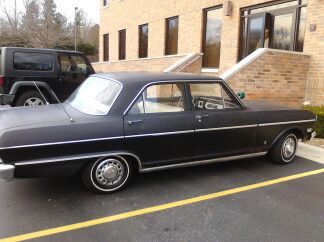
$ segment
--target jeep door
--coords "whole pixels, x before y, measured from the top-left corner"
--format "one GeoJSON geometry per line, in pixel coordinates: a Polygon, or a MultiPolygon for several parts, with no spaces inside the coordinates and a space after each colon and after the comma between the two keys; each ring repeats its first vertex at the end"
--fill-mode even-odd
{"type": "Polygon", "coordinates": [[[57,84],[54,91],[59,98],[62,101],[68,98],[72,93],[88,76],[88,65],[86,60],[84,56],[75,54],[67,53],[61,53],[58,57],[60,70],[57,84]]]}

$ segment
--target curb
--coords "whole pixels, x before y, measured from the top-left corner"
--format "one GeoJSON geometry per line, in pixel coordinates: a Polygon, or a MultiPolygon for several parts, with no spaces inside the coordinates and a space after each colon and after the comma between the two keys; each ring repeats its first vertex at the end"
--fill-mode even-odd
{"type": "Polygon", "coordinates": [[[298,145],[299,146],[296,155],[310,160],[311,160],[324,164],[324,149],[323,149],[319,147],[313,146],[305,143],[299,142],[298,145]]]}

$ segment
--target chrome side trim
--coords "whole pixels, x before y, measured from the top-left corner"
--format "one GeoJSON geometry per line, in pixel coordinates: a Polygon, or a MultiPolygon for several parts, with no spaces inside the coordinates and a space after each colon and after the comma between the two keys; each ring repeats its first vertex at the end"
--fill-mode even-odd
{"type": "Polygon", "coordinates": [[[235,126],[219,127],[215,128],[201,129],[197,129],[194,131],[199,132],[209,131],[220,130],[234,129],[247,128],[252,127],[256,127],[259,125],[255,124],[252,124],[254,125],[249,125],[235,126]]]}
{"type": "Polygon", "coordinates": [[[199,165],[208,164],[219,162],[234,160],[263,156],[267,154],[267,152],[258,152],[260,153],[256,153],[241,155],[212,159],[203,160],[190,162],[185,163],[175,164],[163,166],[148,168],[144,168],[139,171],[142,173],[156,171],[170,169],[183,167],[187,167],[199,165]]]}
{"type": "Polygon", "coordinates": [[[311,120],[300,120],[292,121],[280,122],[268,123],[264,123],[258,125],[260,126],[269,126],[276,125],[287,124],[302,123],[310,122],[314,122],[317,120],[313,119],[309,119],[311,120]]]}
{"type": "Polygon", "coordinates": [[[106,152],[104,153],[99,153],[86,155],[82,155],[66,157],[49,159],[31,160],[32,161],[18,162],[14,165],[17,166],[30,165],[43,164],[66,161],[80,160],[85,159],[102,157],[113,156],[117,156],[126,155],[134,157],[137,161],[140,170],[142,169],[142,165],[140,160],[139,157],[134,154],[126,152],[106,152]]]}
{"type": "Polygon", "coordinates": [[[155,136],[160,136],[169,135],[178,134],[193,133],[196,131],[192,130],[186,130],[184,131],[179,131],[171,132],[155,133],[142,134],[136,135],[130,135],[124,137],[126,138],[140,137],[155,136]]]}
{"type": "Polygon", "coordinates": [[[118,136],[114,137],[103,138],[89,139],[80,140],[68,141],[59,142],[45,143],[38,144],[24,145],[15,146],[5,147],[0,147],[0,150],[10,149],[23,148],[35,147],[42,146],[56,145],[67,144],[79,143],[86,142],[100,141],[107,140],[121,139],[125,137],[123,136],[118,136]]]}

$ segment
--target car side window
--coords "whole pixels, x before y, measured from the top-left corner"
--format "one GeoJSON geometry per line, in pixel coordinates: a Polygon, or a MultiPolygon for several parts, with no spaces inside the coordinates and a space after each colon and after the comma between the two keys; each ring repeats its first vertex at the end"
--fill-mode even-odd
{"type": "Polygon", "coordinates": [[[177,112],[181,112],[185,110],[184,93],[184,88],[183,84],[156,84],[148,87],[137,100],[136,102],[130,110],[129,114],[154,113],[162,113],[177,112]]]}
{"type": "Polygon", "coordinates": [[[235,100],[233,100],[219,83],[190,83],[189,87],[191,94],[191,100],[193,105],[193,109],[197,111],[200,110],[217,110],[232,109],[239,108],[239,106],[235,100]]]}
{"type": "Polygon", "coordinates": [[[87,69],[87,65],[83,57],[82,56],[65,54],[61,54],[59,60],[60,58],[60,62],[61,70],[62,72],[85,73],[86,73],[87,69]]]}

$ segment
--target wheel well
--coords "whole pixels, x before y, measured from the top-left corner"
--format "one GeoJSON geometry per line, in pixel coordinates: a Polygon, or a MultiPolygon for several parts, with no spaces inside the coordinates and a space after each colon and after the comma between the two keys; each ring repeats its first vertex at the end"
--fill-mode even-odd
{"type": "Polygon", "coordinates": [[[300,129],[297,128],[291,129],[284,133],[291,132],[296,135],[297,139],[303,139],[304,138],[304,134],[303,133],[300,129]]]}
{"type": "MultiPolygon", "coordinates": [[[[29,91],[34,91],[38,92],[39,91],[35,88],[37,87],[29,86],[21,86],[21,88],[20,86],[15,94],[14,100],[13,101],[13,105],[15,105],[18,98],[21,94],[26,92],[29,91]]],[[[39,86],[39,88],[47,100],[48,101],[51,103],[52,101],[51,97],[48,91],[43,87],[39,86]]]]}

